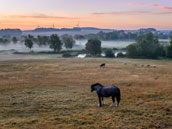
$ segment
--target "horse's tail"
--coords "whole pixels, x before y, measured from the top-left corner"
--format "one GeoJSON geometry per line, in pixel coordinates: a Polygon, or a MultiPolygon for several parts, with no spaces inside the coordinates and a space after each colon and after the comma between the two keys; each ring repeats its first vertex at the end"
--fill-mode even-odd
{"type": "Polygon", "coordinates": [[[121,99],[121,95],[120,90],[121,89],[117,88],[117,92],[116,99],[117,97],[118,107],[121,99]]]}

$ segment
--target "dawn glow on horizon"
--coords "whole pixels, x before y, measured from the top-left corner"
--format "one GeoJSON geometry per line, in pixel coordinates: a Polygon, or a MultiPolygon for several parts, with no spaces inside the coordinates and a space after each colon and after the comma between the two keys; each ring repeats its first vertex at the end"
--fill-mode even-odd
{"type": "Polygon", "coordinates": [[[9,28],[19,28],[24,30],[38,28],[36,27],[41,27],[70,28],[74,27],[78,25],[81,27],[94,27],[112,29],[133,29],[153,27],[159,29],[172,29],[172,0],[121,0],[122,1],[114,0],[1,0],[0,7],[0,29],[9,28]]]}

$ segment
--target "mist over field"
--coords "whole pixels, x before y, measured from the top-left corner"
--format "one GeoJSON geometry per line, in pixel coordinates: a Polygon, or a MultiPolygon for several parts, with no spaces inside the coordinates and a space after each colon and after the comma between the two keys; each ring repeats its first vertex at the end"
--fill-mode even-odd
{"type": "MultiPolygon", "coordinates": [[[[0,44],[0,51],[6,50],[10,50],[13,49],[20,52],[27,52],[29,51],[24,44],[25,43],[20,43],[20,42],[15,44],[13,43],[9,43],[5,45],[4,44],[0,44]]],[[[113,48],[124,48],[128,46],[128,45],[133,43],[135,41],[102,41],[102,47],[113,48]]],[[[87,40],[76,40],[76,42],[73,48],[74,49],[85,49],[85,46],[87,42],[87,40]]],[[[53,49],[50,49],[48,45],[46,46],[39,46],[36,44],[35,43],[32,50],[35,51],[50,51],[53,49]]]]}

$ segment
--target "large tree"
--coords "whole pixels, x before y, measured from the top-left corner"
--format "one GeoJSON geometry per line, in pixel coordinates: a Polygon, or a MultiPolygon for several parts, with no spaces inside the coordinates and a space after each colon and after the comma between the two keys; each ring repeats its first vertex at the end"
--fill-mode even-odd
{"type": "Polygon", "coordinates": [[[162,56],[163,50],[163,46],[161,46],[157,37],[152,34],[154,33],[147,33],[149,34],[142,35],[136,38],[136,44],[129,45],[127,48],[127,55],[130,57],[136,57],[151,58],[156,58],[160,56],[162,56]]]}
{"type": "Polygon", "coordinates": [[[86,45],[86,52],[92,55],[96,55],[101,54],[101,41],[97,39],[89,39],[86,45]]]}
{"type": "Polygon", "coordinates": [[[15,37],[13,37],[12,40],[13,43],[17,43],[18,39],[15,37]]]}
{"type": "Polygon", "coordinates": [[[75,44],[75,40],[71,37],[73,36],[64,36],[62,39],[63,44],[65,45],[66,49],[72,49],[74,44],[75,44]]]}
{"type": "Polygon", "coordinates": [[[29,48],[31,51],[32,46],[33,48],[33,43],[31,39],[25,39],[25,46],[29,48]]]}
{"type": "Polygon", "coordinates": [[[57,36],[59,35],[53,34],[50,36],[49,42],[50,48],[55,50],[53,51],[56,52],[60,52],[61,48],[62,50],[62,45],[63,45],[59,37],[57,36]]]}

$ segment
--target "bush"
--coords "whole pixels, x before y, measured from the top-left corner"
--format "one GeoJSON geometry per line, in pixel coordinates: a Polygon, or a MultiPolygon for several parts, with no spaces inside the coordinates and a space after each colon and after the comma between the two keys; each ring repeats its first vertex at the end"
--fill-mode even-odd
{"type": "Polygon", "coordinates": [[[96,57],[102,57],[101,54],[97,54],[96,57]]]}
{"type": "Polygon", "coordinates": [[[72,56],[72,55],[68,53],[66,53],[62,55],[62,57],[67,58],[73,57],[72,56]]]}
{"type": "Polygon", "coordinates": [[[87,54],[86,57],[94,57],[90,54],[87,54]]]}
{"type": "Polygon", "coordinates": [[[117,58],[124,58],[125,56],[125,54],[124,54],[121,52],[117,54],[117,58]]]}
{"type": "Polygon", "coordinates": [[[110,58],[114,58],[115,57],[113,51],[110,49],[109,49],[105,51],[105,57],[110,58]]]}

